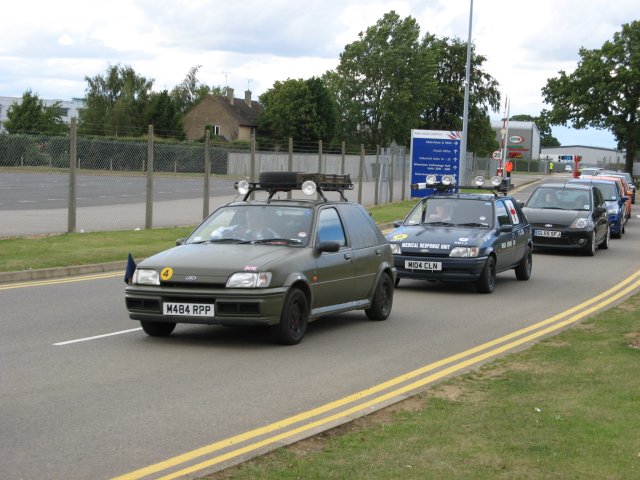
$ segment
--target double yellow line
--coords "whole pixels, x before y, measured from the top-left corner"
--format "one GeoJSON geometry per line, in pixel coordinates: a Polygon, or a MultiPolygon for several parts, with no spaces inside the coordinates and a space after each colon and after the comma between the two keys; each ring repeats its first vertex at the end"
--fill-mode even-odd
{"type": "Polygon", "coordinates": [[[112,272],[79,276],[69,277],[23,282],[18,283],[0,284],[0,291],[21,288],[40,286],[60,284],[108,278],[120,276],[124,276],[124,271],[112,272]]]}
{"type": "Polygon", "coordinates": [[[412,371],[377,385],[316,408],[265,426],[211,444],[117,477],[113,480],[136,480],[158,473],[165,475],[153,478],[161,480],[174,479],[218,465],[224,462],[257,453],[340,423],[400,399],[445,377],[464,370],[566,327],[606,307],[612,303],[640,289],[640,270],[617,285],[589,300],[538,323],[412,371]],[[342,409],[329,415],[313,419],[338,409],[342,409]],[[197,461],[201,457],[210,457],[197,461]]]}

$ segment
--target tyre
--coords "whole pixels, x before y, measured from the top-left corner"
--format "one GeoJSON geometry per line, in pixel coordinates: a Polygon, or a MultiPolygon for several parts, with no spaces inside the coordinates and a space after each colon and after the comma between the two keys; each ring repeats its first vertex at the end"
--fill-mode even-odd
{"type": "Polygon", "coordinates": [[[156,337],[160,337],[169,336],[173,331],[175,329],[176,323],[159,322],[147,321],[140,321],[142,329],[147,335],[156,337]]]}
{"type": "Polygon", "coordinates": [[[605,250],[609,248],[610,232],[610,226],[608,225],[607,224],[605,236],[601,243],[598,246],[598,248],[605,250]]]}
{"type": "Polygon", "coordinates": [[[495,261],[494,257],[490,256],[487,261],[480,278],[476,283],[476,290],[480,293],[491,293],[494,291],[496,282],[496,270],[495,261]]]}
{"type": "Polygon", "coordinates": [[[308,301],[306,295],[300,290],[296,288],[292,288],[287,295],[283,307],[279,324],[272,326],[272,330],[275,340],[284,345],[294,345],[299,343],[304,336],[307,328],[309,311],[308,301]]]}
{"type": "Polygon", "coordinates": [[[383,273],[378,282],[370,308],[364,310],[366,315],[370,320],[383,320],[387,319],[392,309],[394,288],[392,278],[387,273],[383,273]]]}
{"type": "Polygon", "coordinates": [[[298,172],[262,172],[259,177],[260,186],[265,187],[293,187],[297,185],[297,180],[298,172]]]}
{"type": "Polygon", "coordinates": [[[587,244],[585,247],[584,251],[587,256],[594,256],[596,251],[597,246],[596,243],[595,231],[592,231],[589,236],[589,239],[587,244]]]}
{"type": "Polygon", "coordinates": [[[516,276],[517,280],[525,281],[529,279],[531,275],[532,267],[532,249],[528,246],[525,254],[518,265],[516,266],[515,271],[516,276]]]}

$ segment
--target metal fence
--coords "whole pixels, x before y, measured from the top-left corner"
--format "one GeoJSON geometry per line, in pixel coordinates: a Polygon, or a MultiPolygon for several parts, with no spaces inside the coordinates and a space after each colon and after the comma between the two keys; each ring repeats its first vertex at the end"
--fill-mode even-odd
{"type": "MultiPolygon", "coordinates": [[[[285,144],[259,138],[240,144],[216,144],[207,136],[203,143],[169,143],[155,138],[151,126],[145,140],[92,138],[77,136],[76,122],[73,118],[69,136],[56,136],[37,134],[0,134],[0,237],[26,236],[57,233],[136,229],[196,225],[214,209],[237,198],[233,183],[243,177],[256,182],[262,171],[295,171],[350,175],[354,188],[346,197],[368,206],[402,201],[410,198],[411,155],[404,147],[393,145],[389,148],[337,145],[325,145],[322,141],[310,143],[289,141],[285,144]]],[[[460,164],[459,179],[460,184],[470,184],[475,175],[492,176],[499,166],[495,159],[473,157],[470,153],[460,164]]],[[[516,159],[514,164],[517,172],[545,173],[549,167],[545,161],[516,159]]]]}
{"type": "Polygon", "coordinates": [[[74,119],[69,136],[55,136],[40,134],[0,134],[0,237],[28,236],[57,233],[136,229],[198,224],[213,209],[237,198],[233,183],[242,177],[256,181],[263,171],[298,171],[349,174],[355,189],[347,195],[349,199],[368,205],[395,202],[409,198],[408,184],[409,154],[401,147],[349,150],[343,145],[323,146],[322,142],[277,144],[253,140],[245,145],[217,145],[208,138],[204,143],[165,143],[155,139],[151,126],[146,140],[131,140],[78,137],[74,119]]]}

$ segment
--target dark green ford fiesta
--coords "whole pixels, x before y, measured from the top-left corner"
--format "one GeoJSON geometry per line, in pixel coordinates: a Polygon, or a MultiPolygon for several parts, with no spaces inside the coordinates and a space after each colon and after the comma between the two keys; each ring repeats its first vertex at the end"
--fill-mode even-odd
{"type": "Polygon", "coordinates": [[[140,321],[145,332],[152,336],[168,336],[178,323],[218,325],[270,325],[277,340],[285,344],[296,344],[303,338],[308,323],[321,317],[345,311],[363,309],[370,320],[385,320],[391,312],[396,271],[390,246],[366,210],[361,205],[345,200],[344,191],[353,188],[348,175],[327,175],[290,172],[268,172],[261,174],[259,183],[239,182],[235,186],[245,199],[216,209],[187,239],[177,241],[177,246],[148,258],[140,263],[131,277],[125,293],[126,305],[131,319],[140,321]],[[276,199],[278,193],[300,190],[314,199],[276,199]],[[261,200],[248,200],[253,192],[263,192],[268,198],[261,200]],[[328,200],[325,192],[340,196],[338,200],[328,200]]]}

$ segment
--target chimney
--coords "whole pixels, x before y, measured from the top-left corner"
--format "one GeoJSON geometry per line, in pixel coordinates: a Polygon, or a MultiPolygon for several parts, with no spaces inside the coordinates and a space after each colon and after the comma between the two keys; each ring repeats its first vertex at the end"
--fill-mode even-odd
{"type": "Polygon", "coordinates": [[[234,89],[230,87],[226,87],[226,95],[229,102],[232,106],[234,103],[234,89]]]}
{"type": "Polygon", "coordinates": [[[250,90],[246,90],[245,93],[245,102],[248,106],[250,108],[252,107],[251,98],[251,92],[250,90]]]}

